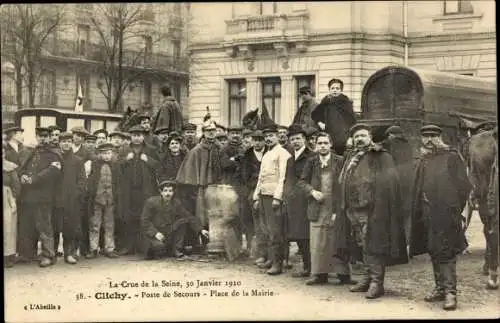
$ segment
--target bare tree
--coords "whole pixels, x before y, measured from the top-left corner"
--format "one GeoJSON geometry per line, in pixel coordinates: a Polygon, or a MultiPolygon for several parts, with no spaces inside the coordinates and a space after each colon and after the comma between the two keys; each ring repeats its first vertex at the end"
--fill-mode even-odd
{"type": "Polygon", "coordinates": [[[22,108],[23,104],[23,89],[25,86],[28,90],[28,103],[29,107],[34,107],[35,103],[35,96],[40,78],[48,67],[43,58],[45,46],[49,44],[49,38],[56,33],[59,28],[65,25],[66,11],[64,5],[18,4],[12,4],[10,5],[3,5],[0,9],[0,18],[2,30],[2,52],[1,50],[2,61],[8,61],[12,63],[15,69],[14,78],[16,85],[16,99],[18,108],[22,108]]]}

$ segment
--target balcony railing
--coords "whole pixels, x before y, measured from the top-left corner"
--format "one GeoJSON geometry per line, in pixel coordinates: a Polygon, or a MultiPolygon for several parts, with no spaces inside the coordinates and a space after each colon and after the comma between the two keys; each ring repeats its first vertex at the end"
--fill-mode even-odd
{"type": "Polygon", "coordinates": [[[255,31],[270,30],[274,29],[275,21],[275,17],[267,17],[263,16],[261,17],[257,17],[253,19],[247,21],[247,31],[255,31]]]}
{"type": "MultiPolygon", "coordinates": [[[[174,56],[155,53],[151,53],[145,54],[144,51],[124,50],[123,55],[123,62],[122,66],[129,68],[154,69],[168,71],[187,72],[188,68],[189,68],[187,59],[181,58],[176,59],[174,56]]],[[[46,53],[52,57],[57,57],[61,59],[74,59],[91,62],[102,63],[108,59],[105,48],[96,44],[87,43],[84,51],[80,51],[77,41],[65,40],[59,40],[57,48],[46,48],[46,53]]],[[[118,64],[116,56],[115,58],[115,64],[118,64]]]]}

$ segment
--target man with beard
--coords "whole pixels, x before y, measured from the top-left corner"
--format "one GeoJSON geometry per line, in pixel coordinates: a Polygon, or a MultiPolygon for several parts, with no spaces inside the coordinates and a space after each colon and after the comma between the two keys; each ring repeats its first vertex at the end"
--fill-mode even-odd
{"type": "Polygon", "coordinates": [[[165,127],[172,131],[181,132],[183,123],[182,110],[179,104],[176,100],[172,95],[171,87],[164,85],[159,89],[163,97],[163,100],[155,117],[152,126],[152,130],[155,131],[160,128],[165,127]]]}
{"type": "Polygon", "coordinates": [[[292,124],[297,124],[301,125],[304,129],[307,127],[317,127],[316,123],[311,117],[311,113],[316,108],[317,104],[313,98],[311,88],[308,86],[304,86],[299,89],[299,94],[301,97],[302,103],[296,113],[292,122],[292,124]]]}
{"type": "Polygon", "coordinates": [[[196,136],[196,132],[197,126],[192,123],[188,123],[183,126],[183,128],[184,146],[188,149],[186,150],[190,150],[193,148],[198,144],[198,140],[196,136]]]}
{"type": "Polygon", "coordinates": [[[306,285],[328,284],[328,273],[336,273],[341,285],[352,284],[349,265],[348,222],[346,215],[339,210],[339,195],[340,187],[338,179],[344,160],[332,150],[332,140],[327,133],[321,132],[318,136],[317,140],[318,154],[308,159],[300,176],[299,187],[311,199],[307,209],[307,217],[310,222],[307,227],[310,232],[310,250],[312,278],[306,281],[306,285]]]}
{"type": "Polygon", "coordinates": [[[160,195],[151,197],[146,201],[141,216],[141,230],[143,238],[143,252],[147,260],[156,259],[164,255],[172,255],[177,258],[182,258],[184,255],[182,251],[187,228],[189,227],[198,234],[208,238],[208,231],[203,229],[199,220],[191,215],[174,196],[175,182],[171,181],[162,181],[159,185],[160,195]]]}
{"type": "Polygon", "coordinates": [[[356,124],[351,129],[354,145],[354,149],[344,164],[339,178],[341,186],[340,195],[340,211],[345,213],[351,224],[352,234],[356,244],[355,259],[362,255],[363,268],[361,280],[355,286],[351,288],[351,292],[366,292],[366,298],[371,299],[378,298],[384,294],[385,266],[406,263],[408,261],[403,222],[401,215],[401,200],[398,177],[392,156],[381,147],[373,143],[370,126],[362,124],[356,124]]]}
{"type": "Polygon", "coordinates": [[[151,126],[151,118],[149,115],[143,114],[139,116],[139,125],[143,127],[145,136],[144,142],[149,145],[155,147],[159,147],[160,145],[158,139],[154,133],[152,133],[151,126]]]}
{"type": "Polygon", "coordinates": [[[344,87],[343,82],[339,79],[334,78],[328,82],[328,86],[330,93],[325,97],[311,114],[312,119],[317,123],[320,129],[329,133],[334,141],[333,147],[338,155],[344,155],[345,149],[350,127],[356,122],[352,102],[347,96],[342,93],[344,87]]]}
{"type": "Polygon", "coordinates": [[[59,143],[63,158],[63,167],[55,198],[55,210],[52,217],[53,223],[55,248],[59,247],[59,241],[60,235],[62,232],[63,241],[64,259],[67,264],[77,264],[76,253],[81,236],[81,228],[80,223],[84,208],[83,199],[85,192],[86,178],[82,159],[75,156],[72,150],[73,134],[69,132],[60,133],[59,139],[59,143]]]}
{"type": "MultiPolygon", "coordinates": [[[[220,154],[220,150],[215,140],[216,130],[216,124],[208,118],[202,126],[203,138],[200,143],[188,152],[181,165],[177,174],[176,182],[181,185],[184,192],[183,197],[183,202],[193,207],[187,211],[195,215],[201,222],[204,229],[208,230],[209,223],[205,203],[205,192],[208,185],[220,183],[221,175],[220,154]]],[[[202,243],[206,244],[206,240],[202,243]]]]}
{"type": "Polygon", "coordinates": [[[99,129],[94,132],[93,135],[96,136],[96,146],[98,146],[100,145],[108,142],[108,131],[105,129],[99,129]]]}
{"type": "Polygon", "coordinates": [[[259,265],[259,268],[269,268],[266,274],[273,275],[277,275],[282,273],[282,262],[284,257],[285,241],[284,231],[285,221],[283,210],[283,194],[288,161],[291,156],[289,152],[279,144],[278,130],[276,125],[271,125],[264,129],[265,142],[268,150],[262,159],[258,180],[253,197],[254,204],[253,205],[255,209],[262,208],[264,216],[263,218],[264,228],[269,238],[269,242],[267,248],[268,259],[259,265]]]}
{"type": "Polygon", "coordinates": [[[252,218],[252,222],[244,222],[244,226],[251,226],[254,230],[254,237],[256,241],[254,244],[256,249],[255,251],[256,259],[255,264],[258,265],[264,263],[268,259],[267,250],[267,246],[268,236],[263,233],[267,231],[263,227],[262,210],[251,207],[253,199],[253,194],[256,187],[260,169],[261,161],[266,150],[265,145],[264,136],[261,130],[257,130],[252,133],[252,147],[248,148],[241,159],[241,171],[242,187],[244,192],[247,205],[249,205],[252,218]]]}
{"type": "Polygon", "coordinates": [[[421,128],[423,154],[417,164],[415,182],[412,197],[412,211],[410,255],[419,255],[427,252],[431,258],[434,273],[435,287],[431,294],[426,297],[424,301],[431,302],[444,301],[443,310],[455,310],[457,306],[456,294],[457,290],[456,263],[457,257],[467,246],[461,218],[461,214],[465,206],[472,187],[467,176],[466,167],[457,150],[451,148],[443,143],[441,136],[442,129],[434,125],[428,125],[421,128]]]}
{"type": "Polygon", "coordinates": [[[288,169],[286,177],[286,192],[285,197],[287,212],[287,238],[288,242],[296,242],[302,257],[303,268],[292,275],[292,277],[308,277],[310,273],[311,268],[309,248],[309,222],[307,216],[308,197],[297,185],[299,179],[302,173],[307,160],[314,153],[305,145],[305,132],[301,125],[296,124],[289,127],[288,132],[291,146],[293,149],[289,151],[292,156],[288,163],[288,169]]]}
{"type": "Polygon", "coordinates": [[[158,156],[155,149],[144,142],[145,130],[139,125],[132,127],[129,131],[131,134],[131,142],[129,146],[124,148],[124,159],[122,163],[122,172],[123,176],[122,185],[122,192],[118,193],[123,199],[124,211],[122,225],[123,230],[119,234],[119,238],[122,248],[118,253],[124,255],[139,252],[140,217],[145,201],[156,193],[157,183],[156,177],[159,166],[158,156]]]}
{"type": "Polygon", "coordinates": [[[242,234],[246,235],[248,253],[249,253],[253,235],[253,228],[244,226],[244,223],[251,220],[251,213],[246,208],[249,203],[243,203],[243,197],[245,194],[242,189],[241,170],[240,160],[244,153],[241,136],[243,128],[239,126],[230,126],[228,129],[228,143],[220,150],[220,161],[222,173],[221,183],[232,186],[238,195],[239,211],[238,221],[233,224],[239,242],[242,243],[242,234]]]}
{"type": "Polygon", "coordinates": [[[53,147],[58,148],[59,148],[59,135],[61,134],[62,130],[58,127],[54,125],[53,126],[49,126],[48,128],[50,131],[50,140],[53,147]]]}
{"type": "Polygon", "coordinates": [[[23,261],[30,261],[34,259],[37,249],[37,241],[41,240],[42,252],[39,264],[42,267],[49,267],[55,262],[54,235],[52,225],[52,215],[54,199],[56,191],[56,187],[61,173],[62,165],[62,157],[59,151],[50,147],[50,131],[46,128],[36,128],[36,133],[38,145],[27,157],[21,164],[19,168],[19,174],[22,187],[21,199],[22,207],[22,215],[19,222],[19,234],[20,240],[19,249],[19,253],[23,261]]]}

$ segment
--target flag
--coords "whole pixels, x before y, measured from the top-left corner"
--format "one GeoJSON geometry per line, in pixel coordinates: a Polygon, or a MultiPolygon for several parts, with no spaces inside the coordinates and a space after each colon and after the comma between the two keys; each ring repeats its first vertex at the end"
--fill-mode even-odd
{"type": "Polygon", "coordinates": [[[83,110],[83,95],[82,91],[81,84],[78,83],[78,92],[75,104],[75,111],[80,112],[84,111],[83,110]]]}

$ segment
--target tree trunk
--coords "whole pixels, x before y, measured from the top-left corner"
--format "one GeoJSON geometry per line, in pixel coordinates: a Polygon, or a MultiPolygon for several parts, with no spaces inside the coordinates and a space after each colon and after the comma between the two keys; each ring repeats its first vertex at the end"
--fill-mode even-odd
{"type": "Polygon", "coordinates": [[[121,98],[123,83],[123,73],[122,69],[123,65],[123,46],[124,30],[122,26],[121,25],[118,42],[119,40],[118,47],[118,74],[116,90],[115,97],[115,112],[120,108],[121,98]]]}
{"type": "Polygon", "coordinates": [[[16,100],[18,109],[22,109],[23,107],[23,95],[22,91],[23,83],[21,74],[22,72],[22,67],[23,66],[19,65],[15,67],[16,71],[16,76],[15,80],[16,86],[16,100]]]}

